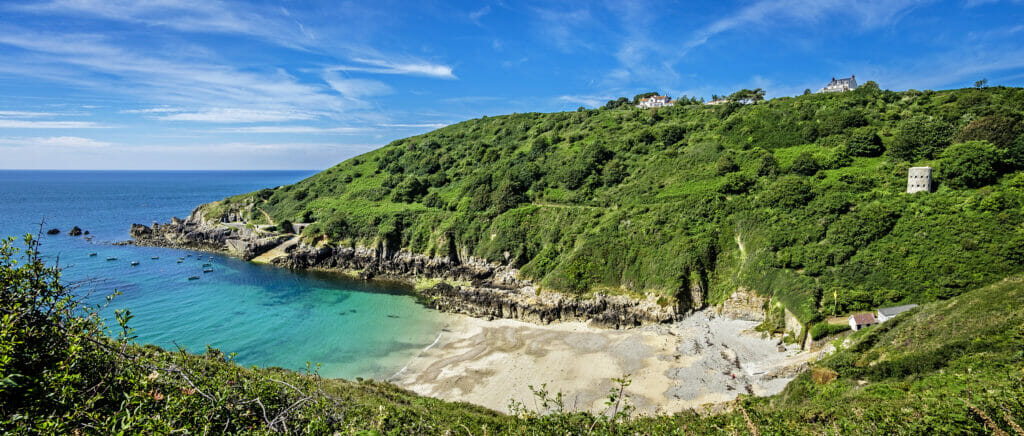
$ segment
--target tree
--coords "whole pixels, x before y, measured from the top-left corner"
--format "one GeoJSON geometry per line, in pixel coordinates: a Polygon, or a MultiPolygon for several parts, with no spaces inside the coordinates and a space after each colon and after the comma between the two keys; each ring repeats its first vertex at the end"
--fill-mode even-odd
{"type": "Polygon", "coordinates": [[[757,175],[762,177],[767,176],[774,176],[778,171],[778,165],[777,161],[774,157],[774,155],[769,152],[761,156],[759,163],[757,171],[757,175]]]}
{"type": "Polygon", "coordinates": [[[412,203],[427,193],[428,185],[422,181],[419,177],[409,176],[396,186],[392,192],[392,198],[393,202],[412,203]]]}
{"type": "Polygon", "coordinates": [[[847,140],[846,145],[851,156],[864,156],[871,157],[880,155],[884,150],[881,139],[872,127],[862,127],[854,130],[847,140]]]}
{"type": "Polygon", "coordinates": [[[803,95],[811,95],[812,93],[812,91],[808,88],[803,91],[803,95]]]}
{"type": "Polygon", "coordinates": [[[974,82],[974,87],[979,89],[984,88],[986,87],[988,82],[987,78],[984,78],[974,82]]]}
{"type": "Polygon", "coordinates": [[[811,152],[803,152],[795,158],[790,168],[791,173],[809,176],[815,174],[819,169],[821,167],[811,152]]]}
{"type": "Polygon", "coordinates": [[[739,170],[739,166],[735,162],[730,154],[723,154],[716,162],[715,170],[717,175],[722,175],[734,172],[739,170]]]}
{"type": "Polygon", "coordinates": [[[938,156],[950,143],[952,129],[949,124],[935,118],[923,115],[916,115],[901,122],[894,135],[893,141],[888,149],[890,156],[900,160],[911,161],[921,158],[932,158],[938,156]]]}
{"type": "Polygon", "coordinates": [[[987,185],[996,181],[997,175],[998,154],[996,148],[991,144],[985,141],[969,141],[950,146],[943,152],[941,162],[939,167],[941,180],[952,188],[975,188],[987,185]]]}

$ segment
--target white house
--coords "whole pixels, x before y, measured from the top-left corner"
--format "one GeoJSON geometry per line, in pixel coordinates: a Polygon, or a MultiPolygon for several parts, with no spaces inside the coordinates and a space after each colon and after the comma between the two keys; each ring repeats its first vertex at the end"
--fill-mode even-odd
{"type": "Polygon", "coordinates": [[[655,108],[668,106],[673,103],[668,96],[655,95],[650,97],[640,99],[639,104],[636,106],[639,108],[655,108]]]}
{"type": "Polygon", "coordinates": [[[919,306],[916,304],[908,304],[899,306],[884,308],[879,308],[877,311],[877,321],[880,323],[885,322],[893,318],[901,313],[905,312],[919,306]]]}
{"type": "Polygon", "coordinates": [[[858,85],[855,79],[855,75],[851,75],[850,78],[837,79],[833,77],[829,84],[819,90],[819,93],[844,92],[856,89],[858,85]]]}
{"type": "Polygon", "coordinates": [[[856,313],[849,316],[849,322],[850,326],[853,331],[857,331],[861,328],[871,325],[877,324],[878,322],[875,317],[872,313],[856,313]]]}

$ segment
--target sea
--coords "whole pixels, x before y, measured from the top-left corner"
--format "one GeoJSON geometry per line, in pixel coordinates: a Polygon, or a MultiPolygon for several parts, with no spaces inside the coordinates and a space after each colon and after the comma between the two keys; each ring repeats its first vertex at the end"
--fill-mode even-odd
{"type": "Polygon", "coordinates": [[[185,217],[198,205],[242,193],[294,183],[313,175],[315,171],[38,171],[0,170],[0,236],[21,237],[43,231],[41,252],[48,263],[62,267],[62,279],[90,305],[100,305],[115,291],[119,293],[101,313],[112,335],[117,328],[112,310],[127,309],[133,316],[129,324],[137,337],[135,341],[174,350],[181,346],[192,352],[204,352],[208,346],[233,354],[239,364],[304,370],[308,365],[325,377],[385,379],[398,372],[420,351],[434,343],[450,318],[421,304],[408,287],[355,280],[324,272],[299,272],[247,262],[225,255],[185,250],[113,244],[128,240],[131,223],[168,222],[172,216],[185,217]],[[68,232],[74,225],[90,232],[89,238],[68,236],[68,232]],[[60,229],[59,235],[45,235],[50,228],[60,229]],[[212,271],[203,273],[205,263],[212,271]]]}

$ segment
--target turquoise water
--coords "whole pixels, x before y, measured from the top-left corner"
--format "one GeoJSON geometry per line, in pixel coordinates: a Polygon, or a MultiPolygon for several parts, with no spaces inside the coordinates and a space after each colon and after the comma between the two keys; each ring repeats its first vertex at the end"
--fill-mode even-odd
{"type": "Polygon", "coordinates": [[[0,171],[0,236],[16,236],[38,231],[40,220],[45,220],[44,229],[59,228],[62,234],[43,237],[42,251],[48,260],[63,266],[65,283],[81,283],[76,292],[90,294],[89,301],[96,303],[115,290],[122,293],[110,308],[128,308],[135,317],[131,322],[140,343],[151,343],[173,350],[177,344],[200,353],[207,345],[237,354],[236,359],[242,364],[304,369],[307,362],[322,364],[321,374],[327,377],[358,377],[382,379],[398,371],[421,349],[433,342],[444,326],[445,316],[419,304],[406,288],[351,280],[324,273],[301,273],[245,262],[228,256],[152,247],[117,246],[110,243],[129,239],[128,230],[132,223],[166,222],[172,216],[186,217],[196,205],[239,193],[296,182],[314,173],[306,171],[180,172],[0,171]],[[75,225],[90,231],[93,241],[65,235],[75,225]],[[213,272],[202,273],[203,263],[212,263],[213,272]],[[200,280],[187,280],[195,274],[200,280]]]}

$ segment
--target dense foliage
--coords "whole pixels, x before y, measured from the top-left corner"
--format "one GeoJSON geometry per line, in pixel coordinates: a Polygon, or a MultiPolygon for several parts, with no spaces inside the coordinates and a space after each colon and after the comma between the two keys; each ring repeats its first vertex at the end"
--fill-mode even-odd
{"type": "Polygon", "coordinates": [[[201,433],[396,434],[886,434],[975,434],[1020,431],[1024,416],[1024,281],[1020,276],[946,301],[929,304],[881,325],[864,329],[837,342],[841,349],[792,382],[782,394],[765,398],[742,396],[720,415],[702,416],[690,411],[672,416],[629,418],[629,378],[618,380],[620,389],[609,392],[607,416],[568,411],[561,394],[534,388],[537,409],[516,403],[508,416],[463,403],[452,403],[417,396],[385,383],[321,379],[314,371],[299,373],[278,369],[241,368],[230,356],[212,348],[200,356],[132,344],[129,312],[119,312],[116,332],[107,337],[94,310],[76,303],[75,294],[59,281],[59,270],[45,266],[37,257],[37,244],[29,237],[26,254],[20,257],[9,239],[0,244],[0,432],[7,434],[142,434],[201,433]]]}
{"type": "Polygon", "coordinates": [[[891,92],[869,83],[855,91],[759,101],[757,92],[740,93],[749,104],[685,104],[645,110],[625,104],[594,110],[546,114],[532,113],[475,119],[406,139],[342,163],[297,184],[238,196],[207,206],[210,217],[238,209],[256,223],[315,221],[303,234],[310,241],[402,249],[435,256],[476,257],[511,263],[546,289],[578,293],[592,292],[659,293],[667,300],[698,286],[714,304],[742,285],[778,299],[805,324],[830,314],[865,309],[888,303],[933,301],[1024,271],[1024,173],[1024,90],[1011,88],[891,92]],[[909,166],[933,166],[935,193],[904,194],[909,166]]]}

